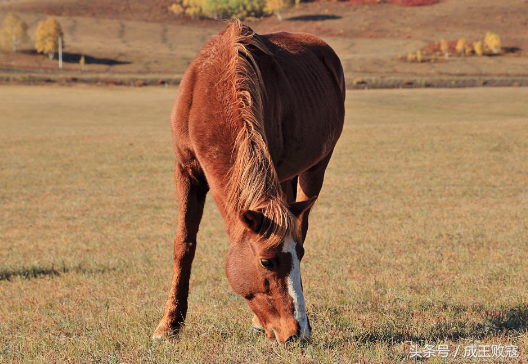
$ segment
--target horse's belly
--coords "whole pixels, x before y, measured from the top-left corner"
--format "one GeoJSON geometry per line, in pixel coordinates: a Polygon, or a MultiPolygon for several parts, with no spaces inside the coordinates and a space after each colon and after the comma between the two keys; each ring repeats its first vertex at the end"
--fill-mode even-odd
{"type": "Polygon", "coordinates": [[[339,137],[341,129],[328,131],[310,135],[302,139],[300,143],[296,146],[292,143],[285,143],[283,151],[278,159],[274,163],[278,177],[281,182],[293,178],[316,164],[327,156],[333,149],[339,137]]]}

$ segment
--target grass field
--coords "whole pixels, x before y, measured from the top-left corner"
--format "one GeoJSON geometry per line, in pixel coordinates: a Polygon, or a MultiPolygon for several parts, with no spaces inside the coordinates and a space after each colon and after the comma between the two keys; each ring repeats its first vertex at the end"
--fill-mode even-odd
{"type": "Polygon", "coordinates": [[[103,363],[245,362],[252,363],[409,362],[412,344],[449,345],[449,358],[433,357],[429,363],[480,361],[462,357],[468,345],[517,345],[520,358],[511,362],[528,362],[528,133],[527,88],[490,88],[427,90],[358,91],[348,93],[346,125],[326,176],[326,183],[313,212],[302,267],[308,314],[314,331],[311,343],[283,348],[248,332],[252,315],[243,300],[231,291],[223,270],[228,241],[220,215],[209,196],[200,232],[193,272],[187,325],[177,341],[154,343],[149,338],[161,317],[171,277],[171,260],[177,210],[173,176],[173,156],[168,118],[176,92],[176,88],[75,88],[3,86],[0,90],[0,363],[98,362],[103,363]],[[461,348],[457,358],[453,358],[457,345],[461,348]]]}

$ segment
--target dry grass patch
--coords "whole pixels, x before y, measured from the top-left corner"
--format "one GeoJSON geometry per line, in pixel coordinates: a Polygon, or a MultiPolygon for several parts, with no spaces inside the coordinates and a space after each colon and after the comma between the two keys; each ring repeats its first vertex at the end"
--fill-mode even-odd
{"type": "Polygon", "coordinates": [[[28,363],[67,362],[309,362],[388,362],[407,361],[410,340],[420,343],[456,345],[483,344],[518,345],[522,360],[527,361],[528,293],[527,248],[528,232],[528,116],[525,109],[526,89],[410,90],[352,92],[348,93],[346,126],[327,173],[326,184],[314,210],[302,268],[309,316],[313,327],[313,340],[309,345],[284,348],[269,343],[264,337],[248,334],[251,313],[243,301],[230,290],[223,268],[228,244],[221,217],[209,196],[200,233],[192,278],[188,322],[178,341],[153,343],[148,339],[162,314],[171,274],[171,256],[177,209],[172,177],[173,163],[168,117],[176,89],[155,88],[141,89],[18,87],[0,87],[1,107],[0,176],[0,362],[28,363]]]}

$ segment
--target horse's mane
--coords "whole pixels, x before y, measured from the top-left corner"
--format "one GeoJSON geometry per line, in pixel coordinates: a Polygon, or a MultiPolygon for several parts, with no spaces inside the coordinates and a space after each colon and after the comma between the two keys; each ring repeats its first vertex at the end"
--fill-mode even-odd
{"type": "MultiPolygon", "coordinates": [[[[264,214],[264,221],[258,234],[266,238],[265,247],[269,249],[277,248],[288,235],[296,237],[295,218],[287,207],[285,198],[269,152],[264,128],[262,98],[266,95],[260,71],[251,49],[268,54],[270,53],[257,34],[238,20],[229,23],[224,35],[227,39],[226,54],[228,60],[221,76],[221,85],[227,85],[229,90],[225,90],[223,104],[230,123],[241,126],[237,133],[233,151],[233,164],[227,177],[227,187],[226,211],[237,215],[246,210],[258,211],[264,214]]],[[[246,230],[245,224],[239,223],[232,229],[233,238],[240,239],[246,230]]]]}

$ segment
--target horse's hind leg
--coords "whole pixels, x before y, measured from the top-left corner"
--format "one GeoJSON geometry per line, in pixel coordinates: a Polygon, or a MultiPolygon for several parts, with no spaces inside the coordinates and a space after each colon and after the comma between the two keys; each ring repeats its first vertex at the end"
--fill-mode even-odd
{"type": "MultiPolygon", "coordinates": [[[[330,160],[333,150],[326,156],[326,157],[307,170],[300,173],[298,177],[297,193],[296,202],[305,201],[315,196],[318,196],[323,184],[325,171],[330,160]]],[[[310,209],[303,213],[302,218],[302,238],[304,244],[308,228],[308,217],[310,209]]]]}
{"type": "Polygon", "coordinates": [[[173,275],[170,290],[163,317],[153,335],[152,339],[161,339],[176,334],[182,326],[186,316],[190,274],[196,246],[196,237],[201,219],[208,187],[204,177],[197,178],[190,175],[189,170],[177,163],[175,170],[175,177],[179,207],[178,227],[174,245],[174,262],[173,275]]]}

